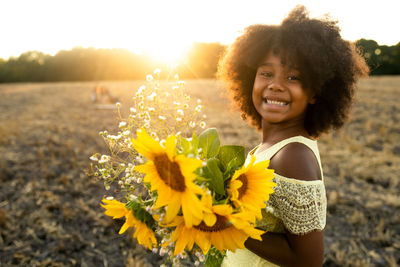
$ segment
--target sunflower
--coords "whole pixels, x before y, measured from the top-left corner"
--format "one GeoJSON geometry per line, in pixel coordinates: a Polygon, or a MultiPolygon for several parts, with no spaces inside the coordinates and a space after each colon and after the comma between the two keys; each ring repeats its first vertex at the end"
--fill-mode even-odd
{"type": "Polygon", "coordinates": [[[118,201],[114,199],[110,200],[106,199],[102,199],[102,203],[103,202],[107,205],[100,203],[101,206],[107,210],[104,213],[104,214],[113,218],[114,219],[116,219],[124,217],[130,211],[126,208],[125,204],[118,201]]]}
{"type": "Polygon", "coordinates": [[[140,244],[147,248],[151,250],[153,247],[157,247],[157,241],[153,231],[144,223],[134,217],[133,212],[129,212],[126,216],[126,221],[124,225],[120,228],[119,234],[120,234],[124,233],[127,229],[131,227],[135,227],[135,231],[133,235],[133,237],[137,239],[139,243],[140,244]]]}
{"type": "Polygon", "coordinates": [[[252,156],[249,164],[236,171],[231,179],[227,190],[231,200],[236,207],[240,207],[253,212],[256,218],[261,219],[261,209],[265,208],[266,206],[265,202],[269,200],[269,195],[275,191],[272,188],[277,184],[271,181],[274,177],[274,170],[268,169],[267,168],[269,164],[269,160],[259,162],[254,164],[256,157],[252,156]]]}
{"type": "Polygon", "coordinates": [[[139,243],[149,249],[157,246],[157,241],[155,237],[154,232],[144,223],[134,217],[132,210],[127,209],[124,203],[122,203],[116,200],[111,200],[103,199],[102,201],[107,205],[99,204],[106,209],[105,214],[115,219],[117,218],[121,218],[125,215],[126,220],[119,231],[119,234],[123,234],[127,229],[131,227],[135,227],[135,231],[133,237],[137,239],[139,243]]]}
{"type": "Polygon", "coordinates": [[[196,178],[194,171],[202,165],[202,161],[194,158],[189,158],[184,155],[175,155],[176,137],[172,135],[166,139],[165,148],[149,136],[144,129],[137,130],[137,139],[132,140],[135,150],[150,160],[145,164],[137,166],[134,169],[145,174],[144,182],[150,183],[151,187],[151,192],[157,190],[157,199],[153,209],[157,209],[166,206],[166,221],[169,222],[173,220],[181,208],[186,226],[191,227],[200,223],[203,217],[203,206],[197,195],[201,195],[205,192],[192,181],[196,178]]]}
{"type": "Polygon", "coordinates": [[[171,237],[171,241],[176,243],[174,253],[176,255],[182,252],[186,246],[188,250],[191,250],[195,242],[201,249],[205,255],[207,253],[212,245],[220,251],[227,249],[234,251],[238,248],[244,248],[244,243],[249,236],[256,239],[261,240],[261,236],[264,232],[253,227],[247,220],[253,216],[250,213],[244,212],[233,214],[233,208],[229,205],[224,204],[222,205],[215,205],[211,207],[212,212],[216,219],[209,220],[208,222],[202,221],[199,225],[188,228],[183,222],[182,218],[180,217],[175,221],[177,226],[171,237]],[[215,222],[210,226],[210,225],[213,220],[215,222]]]}

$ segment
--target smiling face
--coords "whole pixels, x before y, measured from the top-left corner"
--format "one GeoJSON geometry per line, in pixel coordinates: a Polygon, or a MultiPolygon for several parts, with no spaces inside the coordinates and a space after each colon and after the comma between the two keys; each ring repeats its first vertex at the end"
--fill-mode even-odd
{"type": "Polygon", "coordinates": [[[297,125],[304,130],[304,118],[308,104],[314,103],[314,100],[302,86],[300,79],[300,74],[299,70],[286,64],[282,64],[281,56],[269,53],[258,67],[254,83],[252,94],[253,103],[257,112],[261,115],[263,128],[267,124],[297,125]]]}

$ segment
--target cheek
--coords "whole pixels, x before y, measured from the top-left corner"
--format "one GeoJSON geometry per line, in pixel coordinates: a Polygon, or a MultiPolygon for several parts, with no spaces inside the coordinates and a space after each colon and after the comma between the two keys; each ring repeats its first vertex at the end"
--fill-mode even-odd
{"type": "Polygon", "coordinates": [[[254,106],[255,106],[259,103],[260,99],[260,97],[259,93],[255,87],[254,87],[252,91],[252,97],[251,99],[254,106]]]}

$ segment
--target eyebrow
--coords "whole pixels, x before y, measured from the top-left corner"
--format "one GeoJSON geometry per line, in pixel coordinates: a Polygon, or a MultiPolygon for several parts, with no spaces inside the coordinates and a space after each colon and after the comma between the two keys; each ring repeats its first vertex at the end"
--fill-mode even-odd
{"type": "MultiPolygon", "coordinates": [[[[260,64],[259,63],[258,67],[269,66],[273,66],[278,64],[274,64],[269,62],[264,62],[260,64]]],[[[299,71],[299,68],[295,67],[294,65],[290,65],[289,67],[288,65],[289,70],[294,70],[299,71]]],[[[280,66],[284,66],[283,67],[287,65],[283,64],[280,64],[280,66]]]]}
{"type": "MultiPolygon", "coordinates": [[[[277,65],[272,63],[266,62],[262,62],[264,63],[259,64],[259,67],[264,66],[272,66],[277,65]]],[[[282,66],[284,65],[282,64],[281,64],[282,66]]]]}

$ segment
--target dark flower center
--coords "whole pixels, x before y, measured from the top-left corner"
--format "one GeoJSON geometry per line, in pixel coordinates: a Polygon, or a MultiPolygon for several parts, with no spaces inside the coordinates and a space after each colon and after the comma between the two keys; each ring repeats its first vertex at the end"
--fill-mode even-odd
{"type": "Polygon", "coordinates": [[[164,182],[164,183],[172,189],[179,192],[184,192],[186,188],[185,181],[185,179],[181,172],[179,165],[175,162],[169,160],[168,156],[165,154],[160,154],[156,156],[155,155],[154,163],[157,171],[160,177],[164,182]]]}
{"type": "Polygon", "coordinates": [[[236,179],[242,182],[242,186],[239,188],[238,189],[238,199],[242,199],[240,198],[246,193],[248,186],[248,179],[245,174],[242,174],[236,179]]]}
{"type": "Polygon", "coordinates": [[[206,232],[216,232],[221,231],[231,226],[228,222],[228,220],[226,217],[216,214],[217,219],[215,224],[212,226],[207,226],[203,221],[198,225],[193,227],[201,231],[206,232]]]}

